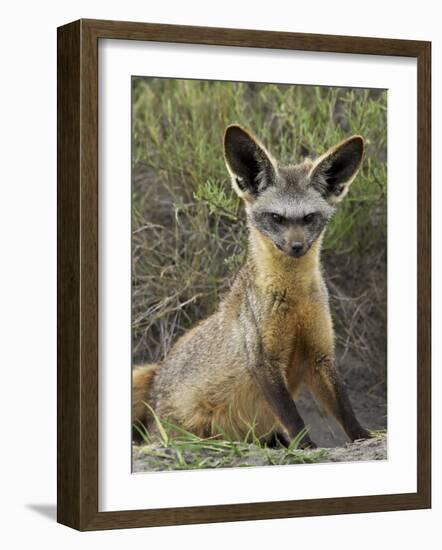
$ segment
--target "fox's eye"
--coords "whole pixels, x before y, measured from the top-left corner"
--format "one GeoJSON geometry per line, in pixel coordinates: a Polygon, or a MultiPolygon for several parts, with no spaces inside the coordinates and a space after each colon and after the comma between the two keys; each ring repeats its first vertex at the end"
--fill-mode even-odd
{"type": "Polygon", "coordinates": [[[305,224],[308,224],[312,222],[315,218],[315,213],[310,213],[305,216],[304,216],[303,220],[305,224]]]}
{"type": "Polygon", "coordinates": [[[283,219],[284,220],[283,216],[280,215],[276,213],[271,213],[271,219],[277,223],[282,223],[283,219]]]}

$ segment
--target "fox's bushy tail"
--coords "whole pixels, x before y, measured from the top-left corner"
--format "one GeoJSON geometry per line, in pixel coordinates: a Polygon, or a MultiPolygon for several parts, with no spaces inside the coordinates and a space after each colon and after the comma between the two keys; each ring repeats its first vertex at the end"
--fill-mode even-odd
{"type": "Polygon", "coordinates": [[[149,394],[153,378],[158,367],[158,364],[148,364],[140,366],[134,368],[132,375],[132,424],[142,424],[146,426],[149,412],[144,402],[149,402],[149,394]]]}

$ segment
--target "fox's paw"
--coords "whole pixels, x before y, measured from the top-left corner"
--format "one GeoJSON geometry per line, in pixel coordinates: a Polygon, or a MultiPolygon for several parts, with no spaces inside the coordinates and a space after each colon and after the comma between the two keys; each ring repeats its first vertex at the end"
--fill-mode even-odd
{"type": "Polygon", "coordinates": [[[358,440],[369,439],[373,437],[373,435],[367,430],[365,428],[359,427],[357,431],[353,434],[352,439],[354,441],[358,440]]]}
{"type": "Polygon", "coordinates": [[[310,450],[317,449],[317,446],[312,440],[304,438],[300,443],[299,446],[300,449],[306,450],[310,450]]]}

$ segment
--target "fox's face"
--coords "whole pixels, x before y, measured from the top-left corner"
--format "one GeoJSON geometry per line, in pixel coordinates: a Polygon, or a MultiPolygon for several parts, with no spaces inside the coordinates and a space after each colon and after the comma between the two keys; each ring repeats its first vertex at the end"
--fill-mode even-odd
{"type": "Polygon", "coordinates": [[[249,223],[272,242],[274,246],[285,254],[294,258],[298,258],[304,255],[321,234],[335,212],[337,203],[344,197],[360,166],[364,148],[363,139],[359,136],[354,136],[342,142],[314,161],[306,160],[301,164],[285,167],[278,166],[262,144],[253,136],[239,126],[233,125],[227,128],[224,142],[226,164],[232,179],[233,187],[245,203],[249,223]]]}

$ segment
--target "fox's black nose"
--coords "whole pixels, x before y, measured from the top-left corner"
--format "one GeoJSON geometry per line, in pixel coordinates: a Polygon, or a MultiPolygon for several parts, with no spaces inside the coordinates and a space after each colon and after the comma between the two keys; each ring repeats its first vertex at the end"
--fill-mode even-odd
{"type": "Polygon", "coordinates": [[[297,242],[292,245],[292,252],[295,254],[299,254],[303,249],[303,245],[304,244],[297,242]]]}

